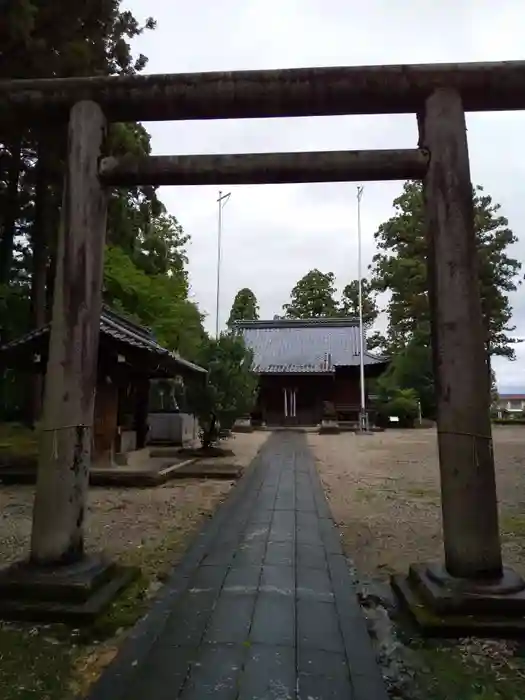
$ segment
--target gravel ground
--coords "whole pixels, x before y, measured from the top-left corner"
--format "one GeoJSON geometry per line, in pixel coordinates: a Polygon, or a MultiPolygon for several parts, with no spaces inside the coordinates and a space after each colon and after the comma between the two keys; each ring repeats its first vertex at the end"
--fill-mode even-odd
{"type": "MultiPolygon", "coordinates": [[[[176,480],[159,487],[146,489],[90,488],[86,530],[86,545],[88,549],[105,551],[111,556],[123,561],[144,564],[150,573],[149,569],[162,568],[172,562],[172,554],[184,548],[188,534],[192,532],[203,517],[212,513],[218,503],[226,497],[234,482],[206,480],[176,480]],[[164,542],[167,533],[171,533],[167,552],[164,542]]],[[[34,487],[18,485],[0,487],[0,558],[4,565],[23,556],[27,551],[30,537],[34,487]]],[[[262,431],[249,434],[237,434],[222,443],[225,448],[234,450],[236,463],[248,467],[269,434],[262,431]]]]}
{"type": "MultiPolygon", "coordinates": [[[[525,696],[525,669],[523,645],[512,641],[498,640],[461,639],[452,644],[419,640],[410,634],[408,638],[397,625],[395,603],[385,583],[391,572],[407,572],[411,563],[439,560],[443,558],[437,444],[435,430],[395,430],[369,436],[348,434],[308,436],[334,517],[340,528],[346,553],[356,566],[356,580],[365,614],[391,698],[409,700],[514,700],[525,696]]],[[[525,428],[496,426],[493,430],[504,561],[525,576],[525,553],[522,547],[525,527],[525,428]]]]}
{"type": "Polygon", "coordinates": [[[231,437],[220,443],[224,448],[231,449],[234,453],[233,460],[226,458],[228,462],[232,462],[237,465],[245,467],[251,462],[271,434],[270,432],[262,431],[255,431],[252,433],[233,433],[231,437]]]}
{"type": "MultiPolygon", "coordinates": [[[[117,614],[120,624],[130,625],[136,617],[135,609],[141,609],[156,592],[170,570],[183,554],[191,537],[202,524],[203,519],[212,515],[216,507],[228,494],[235,482],[190,479],[172,481],[160,487],[149,489],[90,488],[86,531],[86,545],[89,550],[103,550],[117,561],[140,566],[149,584],[143,595],[137,591],[117,614]]],[[[121,626],[101,641],[80,645],[74,636],[70,639],[56,636],[50,628],[13,625],[0,622],[0,686],[9,690],[5,700],[21,700],[36,697],[48,700],[69,700],[84,695],[103,669],[115,656],[128,630],[121,626]]],[[[27,554],[30,536],[34,486],[5,486],[0,488],[0,559],[5,565],[27,554]]],[[[247,468],[270,433],[255,432],[251,434],[237,434],[221,444],[234,452],[233,462],[247,468]]]]}
{"type": "MultiPolygon", "coordinates": [[[[407,571],[410,563],[442,559],[442,543],[438,455],[435,429],[393,430],[368,436],[345,433],[337,435],[308,434],[308,439],[316,457],[319,471],[334,517],[340,528],[347,553],[354,561],[359,571],[368,576],[385,579],[394,571],[407,571]]],[[[525,533],[525,429],[520,427],[495,426],[493,431],[500,510],[500,519],[505,562],[513,566],[525,576],[525,553],[522,549],[522,538],[525,533]]]]}

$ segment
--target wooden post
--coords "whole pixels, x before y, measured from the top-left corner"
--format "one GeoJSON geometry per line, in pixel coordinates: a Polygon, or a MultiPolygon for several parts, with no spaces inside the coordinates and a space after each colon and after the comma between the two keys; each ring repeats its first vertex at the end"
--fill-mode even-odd
{"type": "Polygon", "coordinates": [[[49,354],[46,376],[42,433],[31,542],[31,561],[36,564],[53,565],[74,563],[83,558],[83,528],[86,506],[92,439],[92,429],[102,291],[103,258],[106,228],[107,199],[98,179],[98,164],[105,135],[105,118],[98,104],[85,101],[77,104],[72,108],[70,117],[67,168],[59,237],[49,354]]]}
{"type": "Polygon", "coordinates": [[[439,459],[440,463],[445,564],[448,574],[454,577],[480,580],[496,579],[502,575],[502,565],[490,414],[490,396],[485,345],[485,332],[482,315],[474,222],[473,195],[470,174],[465,115],[460,95],[456,91],[442,88],[435,91],[427,100],[420,123],[421,141],[430,153],[429,169],[425,180],[426,224],[428,240],[428,267],[432,336],[437,398],[439,459]]]}
{"type": "Polygon", "coordinates": [[[138,377],[135,381],[136,392],[135,397],[135,417],[136,445],[137,449],[143,449],[146,445],[148,430],[148,421],[149,399],[150,386],[149,379],[147,377],[138,377]]]}

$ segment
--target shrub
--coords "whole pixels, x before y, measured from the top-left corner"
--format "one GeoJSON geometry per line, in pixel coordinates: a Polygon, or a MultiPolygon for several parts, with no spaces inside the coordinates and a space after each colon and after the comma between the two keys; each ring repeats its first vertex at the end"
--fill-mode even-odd
{"type": "Polygon", "coordinates": [[[511,418],[493,419],[493,423],[497,425],[525,425],[525,418],[518,417],[516,418],[511,418]]]}
{"type": "Polygon", "coordinates": [[[208,371],[207,382],[192,381],[188,384],[187,393],[188,404],[191,410],[198,418],[201,430],[200,436],[203,447],[208,447],[218,440],[220,429],[231,429],[236,419],[248,414],[253,406],[257,383],[257,379],[251,370],[252,355],[247,349],[241,336],[225,334],[218,339],[208,339],[203,343],[196,361],[208,371]]]}
{"type": "Polygon", "coordinates": [[[392,389],[387,396],[379,396],[377,404],[377,417],[376,421],[379,426],[386,426],[391,425],[390,418],[396,416],[399,418],[399,427],[405,427],[409,428],[414,427],[414,422],[418,414],[418,400],[415,391],[411,389],[392,389]]]}

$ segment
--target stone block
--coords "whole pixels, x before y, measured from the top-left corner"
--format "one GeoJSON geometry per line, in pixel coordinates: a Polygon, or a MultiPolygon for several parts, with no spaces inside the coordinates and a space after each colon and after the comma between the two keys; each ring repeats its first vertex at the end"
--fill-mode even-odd
{"type": "Polygon", "coordinates": [[[330,420],[324,419],[321,423],[319,430],[319,434],[337,434],[341,433],[338,421],[334,420],[330,420]]]}
{"type": "Polygon", "coordinates": [[[232,428],[232,432],[243,433],[251,433],[254,429],[250,417],[241,417],[236,420],[232,428]]]}
{"type": "Polygon", "coordinates": [[[99,555],[85,556],[81,561],[72,565],[52,567],[37,566],[25,561],[15,563],[0,571],[0,618],[8,620],[24,620],[38,622],[62,622],[76,624],[87,624],[97,618],[110,604],[120,591],[139,575],[139,569],[119,566],[99,555]]]}
{"type": "Polygon", "coordinates": [[[496,581],[456,579],[445,572],[443,568],[435,565],[412,565],[408,576],[394,575],[391,580],[394,591],[402,603],[407,607],[423,634],[430,636],[455,637],[470,636],[509,636],[522,635],[525,630],[525,585],[522,579],[510,569],[504,569],[502,577],[496,581]]]}

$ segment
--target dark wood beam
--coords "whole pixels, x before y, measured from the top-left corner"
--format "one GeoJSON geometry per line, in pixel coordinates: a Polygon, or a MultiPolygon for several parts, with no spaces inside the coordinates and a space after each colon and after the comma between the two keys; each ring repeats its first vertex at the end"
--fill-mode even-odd
{"type": "Polygon", "coordinates": [[[218,185],[314,182],[361,181],[419,179],[424,178],[427,168],[427,156],[425,150],[408,150],[342,151],[240,154],[228,155],[155,156],[144,158],[125,156],[119,159],[113,158],[103,159],[100,166],[100,179],[106,185],[130,186],[141,185],[218,185]]]}
{"type": "Polygon", "coordinates": [[[76,101],[91,100],[99,103],[110,121],[149,121],[193,119],[254,118],[357,114],[413,113],[421,109],[425,100],[437,87],[448,87],[460,92],[465,111],[525,110],[525,60],[509,62],[335,67],[176,74],[0,81],[0,105],[7,116],[14,107],[18,119],[33,120],[44,115],[67,119],[70,108],[76,101]]]}

